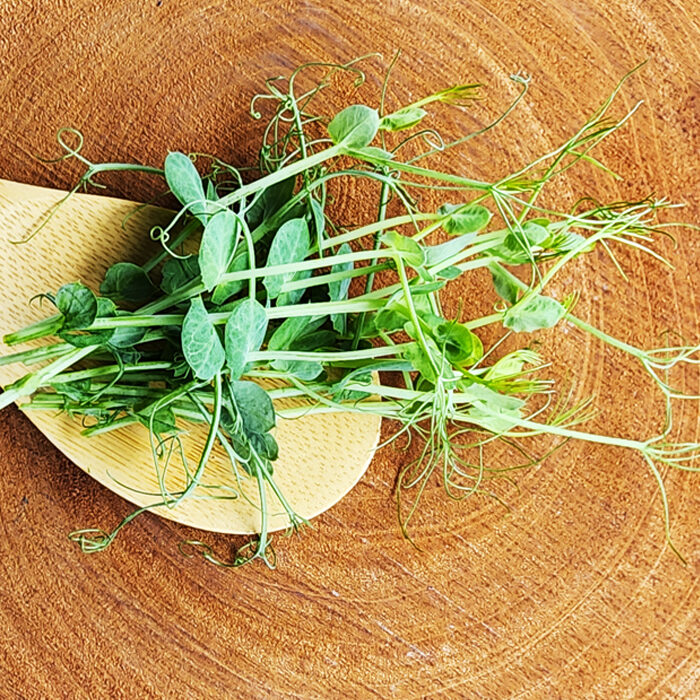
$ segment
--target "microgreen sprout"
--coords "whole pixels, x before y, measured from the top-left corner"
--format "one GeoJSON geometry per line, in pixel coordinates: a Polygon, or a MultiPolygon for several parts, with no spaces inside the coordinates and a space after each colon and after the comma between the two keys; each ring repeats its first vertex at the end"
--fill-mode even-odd
{"type": "Polygon", "coordinates": [[[0,394],[0,408],[18,400],[24,410],[62,411],[84,421],[86,437],[140,423],[150,446],[158,488],[152,504],[130,514],[114,531],[80,530],[70,535],[86,553],[103,550],[135,516],[154,507],[175,509],[187,498],[248,498],[243,491],[206,481],[208,459],[217,446],[227,455],[237,484],[250,479],[257,485],[260,533],[225,561],[205,542],[183,542],[181,552],[223,566],[238,566],[255,559],[276,565],[268,526],[273,509],[284,509],[292,532],[306,526],[275,481],[274,465],[279,449],[272,432],[278,419],[337,412],[370,413],[385,418],[393,430],[385,442],[418,441],[417,455],[399,470],[396,486],[400,525],[406,538],[427,487],[436,480],[454,501],[480,493],[502,500],[489,484],[540,463],[571,439],[631,449],[650,470],[660,491],[667,537],[671,543],[669,506],[661,468],[699,471],[700,443],[672,442],[672,400],[693,397],[671,386],[667,373],[678,364],[700,364],[700,345],[682,342],[651,350],[637,348],[574,316],[574,305],[585,291],[573,289],[559,300],[550,295],[550,282],[575,259],[601,247],[624,276],[614,251],[623,245],[664,262],[652,246],[655,236],[674,224],[659,223],[658,212],[673,206],[664,199],[605,203],[583,196],[568,212],[539,204],[541,195],[551,182],[581,163],[615,176],[592,152],[600,142],[623,127],[640,105],[614,118],[613,103],[629,73],[583,126],[560,146],[492,183],[423,164],[498,126],[527,94],[529,77],[511,76],[519,92],[502,112],[477,131],[446,141],[435,125],[441,109],[470,109],[482,86],[474,82],[445,89],[387,110],[387,71],[377,108],[356,102],[329,117],[316,109],[319,95],[348,76],[356,89],[366,81],[362,58],[343,65],[312,63],[266,82],[266,92],[252,98],[251,113],[258,120],[268,115],[256,168],[237,168],[211,156],[169,153],[162,167],[89,162],[82,153],[83,135],[72,129],[59,130],[60,159],[77,158],[87,170],[63,201],[107,171],[140,171],[161,177],[178,206],[169,224],[150,231],[163,250],[141,266],[121,261],[108,270],[99,291],[74,282],[45,294],[57,313],[3,338],[8,346],[46,337],[47,345],[6,355],[0,364],[22,362],[32,370],[0,394]],[[582,430],[595,413],[592,397],[575,403],[560,397],[531,338],[507,352],[505,341],[567,323],[639,361],[666,399],[665,430],[643,442],[582,430]],[[481,268],[493,278],[493,312],[481,317],[444,316],[440,290],[481,268]],[[334,220],[333,200],[347,183],[379,193],[374,221],[353,227],[334,220]],[[206,439],[195,465],[186,460],[181,437],[191,423],[205,424],[206,439]],[[477,330],[489,326],[503,326],[502,338],[486,348],[477,330]],[[175,490],[167,484],[178,463],[186,482],[175,490]],[[421,205],[429,192],[444,202],[435,210],[421,205]],[[275,403],[284,398],[299,401],[297,406],[275,403]],[[268,488],[278,504],[268,502],[268,488]]]}

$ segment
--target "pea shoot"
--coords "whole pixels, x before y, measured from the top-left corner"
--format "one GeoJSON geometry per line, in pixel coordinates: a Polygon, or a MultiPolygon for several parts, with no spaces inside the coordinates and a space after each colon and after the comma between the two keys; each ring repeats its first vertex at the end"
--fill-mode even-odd
{"type": "MultiPolygon", "coordinates": [[[[387,71],[378,107],[352,103],[330,119],[315,111],[319,95],[348,74],[358,87],[365,80],[361,59],[342,65],[306,64],[286,78],[271,79],[250,106],[255,119],[269,112],[256,167],[242,170],[215,158],[169,152],[162,167],[90,162],[82,155],[83,137],[71,128],[59,131],[62,157],[80,160],[87,169],[72,193],[107,171],[142,171],[162,179],[178,206],[168,226],[150,231],[163,249],[143,266],[125,260],[110,267],[98,291],[74,281],[44,295],[57,309],[54,315],[4,337],[8,347],[45,337],[45,346],[3,356],[0,364],[23,362],[31,371],[0,394],[0,408],[21,399],[22,410],[62,411],[86,420],[85,436],[95,436],[136,423],[144,426],[160,488],[155,505],[174,508],[201,486],[210,454],[217,445],[224,450],[237,477],[258,483],[261,532],[225,562],[201,541],[188,543],[207,560],[222,566],[237,566],[258,559],[274,567],[266,489],[271,488],[295,531],[305,525],[276,484],[274,466],[279,450],[273,431],[278,418],[343,411],[372,413],[388,420],[394,429],[390,441],[404,435],[419,439],[418,457],[401,468],[397,481],[397,506],[401,530],[407,536],[427,485],[438,478],[450,499],[492,493],[490,481],[539,462],[571,438],[635,451],[657,481],[671,548],[669,507],[661,471],[666,467],[697,471],[700,443],[672,442],[672,401],[686,396],[671,384],[667,372],[679,364],[700,364],[699,346],[683,344],[648,350],[631,346],[573,315],[579,289],[560,299],[551,295],[550,283],[571,260],[602,247],[616,266],[615,247],[628,246],[659,258],[649,244],[672,224],[659,223],[657,212],[673,205],[662,199],[604,203],[583,197],[570,211],[559,211],[541,203],[541,192],[576,164],[607,169],[591,153],[601,141],[621,128],[639,107],[613,118],[613,102],[625,79],[571,138],[549,153],[492,183],[431,167],[430,159],[496,127],[526,95],[530,80],[520,75],[511,76],[518,93],[504,112],[480,130],[447,143],[433,125],[441,104],[468,110],[482,86],[458,85],[386,112],[387,71]],[[592,399],[574,405],[558,400],[543,359],[529,336],[513,349],[502,350],[521,336],[568,323],[638,360],[666,398],[667,414],[663,431],[642,441],[588,432],[579,426],[592,416],[592,399]],[[479,269],[493,281],[492,313],[470,318],[468,306],[456,318],[444,314],[440,293],[447,285],[479,269]],[[197,464],[186,467],[186,485],[175,493],[167,488],[164,473],[189,422],[206,425],[206,438],[197,464]],[[367,193],[379,192],[375,219],[358,227],[342,226],[334,219],[333,200],[349,183],[367,193]],[[529,446],[537,436],[548,436],[554,445],[536,457],[529,446]],[[487,347],[479,330],[488,326],[503,329],[499,340],[487,347]],[[437,209],[420,205],[426,192],[443,198],[437,209]],[[281,398],[297,398],[297,408],[274,403],[281,398]],[[496,463],[488,458],[493,447],[501,449],[496,463]],[[503,463],[504,448],[513,462],[503,463]],[[323,74],[316,84],[308,76],[323,74]]],[[[144,507],[127,517],[114,531],[80,530],[71,535],[86,553],[103,550],[144,507]]]]}

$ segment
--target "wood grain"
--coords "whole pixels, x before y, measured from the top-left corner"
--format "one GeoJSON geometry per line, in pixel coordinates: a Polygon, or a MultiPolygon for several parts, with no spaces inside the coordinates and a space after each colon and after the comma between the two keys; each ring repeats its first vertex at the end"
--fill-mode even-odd
{"type": "MultiPolygon", "coordinates": [[[[223,571],[180,556],[176,544],[195,532],[151,516],[135,522],[104,555],[82,556],[64,536],[77,526],[114,525],[130,507],[73,466],[14,409],[0,413],[0,556],[4,579],[0,592],[0,696],[12,698],[248,697],[253,698],[696,698],[700,684],[700,654],[698,649],[699,493],[697,478],[687,473],[667,473],[674,539],[690,562],[684,567],[665,546],[658,494],[643,464],[626,452],[570,443],[544,464],[518,476],[518,489],[504,490],[510,514],[489,499],[451,505],[433,488],[414,530],[419,552],[398,535],[391,484],[406,455],[392,447],[381,451],[358,486],[301,539],[278,540],[278,570],[223,571]]],[[[85,132],[87,157],[160,163],[169,148],[210,152],[238,164],[253,158],[260,125],[247,117],[247,102],[265,79],[308,59],[345,60],[369,51],[404,51],[388,98],[395,104],[455,82],[476,80],[488,84],[488,98],[473,115],[447,117],[447,130],[457,131],[460,118],[472,127],[502,108],[514,92],[506,76],[519,69],[533,75],[533,87],[518,113],[484,139],[472,141],[453,165],[477,177],[495,177],[558,144],[592,111],[624,72],[647,57],[650,64],[623,91],[621,105],[646,100],[633,122],[600,150],[621,181],[587,170],[559,185],[559,202],[573,201],[582,189],[608,199],[653,191],[690,204],[677,216],[698,222],[698,77],[700,7],[697,2],[622,0],[453,2],[393,0],[384,3],[156,0],[138,3],[8,1],[0,6],[0,177],[66,188],[77,174],[73,167],[42,165],[33,154],[51,155],[56,128],[70,124],[85,132]]],[[[652,346],[667,327],[699,338],[700,242],[692,232],[679,232],[678,248],[661,245],[676,267],[673,272],[629,252],[620,256],[631,282],[624,283],[603,254],[578,263],[557,291],[582,290],[578,315],[630,342],[652,346]]],[[[601,411],[592,428],[641,438],[658,429],[661,403],[636,365],[571,330],[565,335],[544,334],[543,351],[557,360],[553,369],[563,381],[575,374],[581,396],[596,391],[601,411]]],[[[107,179],[110,194],[143,201],[153,194],[154,183],[145,177],[107,179]]],[[[341,220],[351,221],[373,203],[348,190],[336,203],[341,220]]],[[[446,307],[480,303],[479,283],[467,282],[445,298],[446,307]]],[[[698,440],[698,405],[685,401],[677,419],[687,438],[698,440]]],[[[231,546],[228,536],[212,536],[210,542],[223,554],[231,546]]],[[[679,377],[689,390],[699,391],[697,373],[679,377]]],[[[376,95],[375,79],[360,94],[376,95]]]]}

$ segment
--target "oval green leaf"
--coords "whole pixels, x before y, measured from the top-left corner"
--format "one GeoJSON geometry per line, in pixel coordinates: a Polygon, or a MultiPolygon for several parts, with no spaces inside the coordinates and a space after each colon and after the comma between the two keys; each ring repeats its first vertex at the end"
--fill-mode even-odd
{"type": "Polygon", "coordinates": [[[207,291],[211,291],[219,282],[221,278],[227,271],[234,257],[240,231],[237,217],[229,210],[224,210],[212,216],[204,228],[198,256],[199,267],[202,281],[207,291]]]}
{"type": "Polygon", "coordinates": [[[225,329],[225,346],[226,362],[233,379],[238,379],[244,372],[250,353],[258,351],[262,345],[266,333],[268,322],[265,309],[257,300],[248,298],[244,300],[235,307],[228,318],[225,329]]]}
{"type": "Polygon", "coordinates": [[[181,340],[183,352],[187,362],[194,372],[196,377],[205,381],[210,381],[222,369],[225,359],[224,349],[214,326],[210,319],[201,297],[197,297],[191,300],[190,308],[185,317],[182,325],[181,340]]]}

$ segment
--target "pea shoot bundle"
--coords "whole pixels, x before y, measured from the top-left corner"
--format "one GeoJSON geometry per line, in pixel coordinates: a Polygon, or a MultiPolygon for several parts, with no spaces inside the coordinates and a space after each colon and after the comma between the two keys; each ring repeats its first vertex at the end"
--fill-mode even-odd
{"type": "MultiPolygon", "coordinates": [[[[23,410],[62,411],[91,422],[83,433],[89,438],[139,422],[153,446],[154,469],[193,422],[206,424],[207,439],[182,491],[168,491],[162,478],[157,506],[175,507],[196,491],[215,445],[224,449],[236,474],[257,481],[261,497],[261,532],[226,563],[200,543],[203,557],[221,565],[239,565],[257,558],[274,565],[264,497],[266,484],[273,489],[295,530],[305,523],[274,482],[278,447],[272,432],[278,417],[292,415],[273,402],[280,397],[303,400],[303,413],[367,412],[392,421],[393,436],[410,435],[421,440],[418,456],[402,468],[397,479],[399,521],[405,534],[428,483],[439,478],[451,498],[487,493],[489,480],[543,460],[529,454],[527,440],[539,435],[582,440],[634,449],[658,483],[669,536],[669,513],[661,468],[696,470],[700,444],[671,442],[671,400],[683,396],[668,381],[666,372],[680,363],[698,363],[698,346],[687,345],[644,350],[620,341],[572,314],[577,294],[558,300],[547,293],[550,281],[573,259],[602,247],[614,258],[614,246],[626,245],[658,257],[647,243],[665,227],[656,218],[665,200],[602,203],[584,197],[568,212],[542,205],[540,195],[547,185],[580,161],[603,168],[590,151],[629,119],[636,108],[615,120],[608,115],[621,84],[586,123],[560,147],[493,183],[429,167],[425,162],[495,127],[527,93],[528,79],[512,76],[520,91],[506,111],[484,128],[447,143],[427,122],[429,107],[444,104],[464,107],[477,97],[479,85],[462,85],[438,92],[392,112],[385,111],[387,72],[378,108],[354,103],[329,120],[313,111],[319,94],[345,73],[362,83],[364,76],[356,61],[343,65],[310,64],[267,84],[267,92],[254,98],[251,112],[264,100],[272,115],[263,135],[256,180],[216,158],[196,159],[179,152],[168,153],[163,168],[115,163],[94,164],[81,155],[82,137],[71,129],[58,134],[66,155],[84,162],[86,170],[73,192],[107,171],[143,171],[162,178],[179,206],[168,226],[151,231],[163,249],[144,265],[120,261],[107,271],[98,293],[75,281],[45,295],[58,313],[3,338],[7,346],[46,337],[46,346],[0,357],[0,364],[22,362],[32,369],[0,395],[0,408],[21,399],[23,410]],[[552,383],[541,375],[546,364],[527,335],[519,348],[502,353],[502,339],[569,323],[638,360],[668,401],[667,429],[643,442],[578,430],[577,426],[591,416],[591,401],[554,404],[552,383]],[[440,292],[447,285],[476,270],[487,270],[493,283],[493,312],[478,318],[449,317],[443,311],[440,292]],[[349,182],[360,191],[378,194],[374,221],[356,227],[340,225],[333,217],[333,199],[349,182]],[[489,464],[486,447],[507,444],[518,457],[512,465],[489,464]],[[297,95],[298,76],[312,69],[326,72],[321,81],[297,95]],[[478,331],[487,326],[502,326],[501,340],[486,348],[478,331]],[[442,205],[428,210],[420,204],[425,192],[443,197],[442,205]],[[65,143],[69,133],[78,138],[77,147],[65,143]]],[[[109,545],[130,516],[112,532],[81,530],[72,535],[85,552],[98,551],[109,545]]]]}

